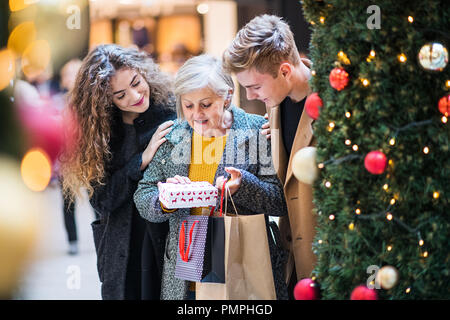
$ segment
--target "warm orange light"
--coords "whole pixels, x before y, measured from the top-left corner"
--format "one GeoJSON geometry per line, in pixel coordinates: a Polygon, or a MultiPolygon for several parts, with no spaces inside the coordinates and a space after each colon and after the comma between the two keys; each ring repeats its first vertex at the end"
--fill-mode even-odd
{"type": "Polygon", "coordinates": [[[4,50],[0,50],[0,71],[1,69],[0,76],[0,91],[7,87],[12,79],[13,79],[15,72],[15,62],[14,55],[11,50],[5,49],[4,50]]]}
{"type": "Polygon", "coordinates": [[[19,11],[24,9],[29,6],[29,5],[31,1],[29,0],[9,0],[9,5],[11,12],[19,11]]]}
{"type": "Polygon", "coordinates": [[[370,85],[370,81],[369,80],[365,78],[362,78],[360,79],[363,85],[364,86],[366,87],[370,85]]]}
{"type": "Polygon", "coordinates": [[[27,76],[32,78],[40,74],[45,71],[48,66],[50,62],[51,56],[51,50],[49,45],[46,40],[37,40],[30,44],[25,50],[23,54],[22,61],[22,70],[27,76]]]}
{"type": "Polygon", "coordinates": [[[41,191],[46,188],[50,181],[52,169],[50,160],[47,154],[43,150],[39,149],[32,149],[28,151],[22,160],[21,167],[21,172],[22,178],[26,186],[33,191],[41,191]]]}
{"type": "Polygon", "coordinates": [[[407,58],[405,54],[401,53],[403,54],[398,55],[398,60],[402,63],[406,62],[407,58]]]}
{"type": "Polygon", "coordinates": [[[10,34],[7,45],[7,47],[18,55],[22,55],[25,50],[36,38],[36,29],[33,21],[27,21],[20,24],[14,28],[10,34]]]}

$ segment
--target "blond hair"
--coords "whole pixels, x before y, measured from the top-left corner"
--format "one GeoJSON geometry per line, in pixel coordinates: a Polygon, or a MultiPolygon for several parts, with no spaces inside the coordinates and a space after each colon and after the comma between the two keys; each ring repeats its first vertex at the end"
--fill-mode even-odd
{"type": "Polygon", "coordinates": [[[254,18],[241,29],[223,55],[223,66],[229,72],[238,73],[252,68],[261,73],[270,73],[274,78],[277,76],[279,67],[282,62],[286,61],[298,66],[300,62],[300,57],[295,43],[293,34],[288,24],[277,16],[265,14],[254,18]]]}

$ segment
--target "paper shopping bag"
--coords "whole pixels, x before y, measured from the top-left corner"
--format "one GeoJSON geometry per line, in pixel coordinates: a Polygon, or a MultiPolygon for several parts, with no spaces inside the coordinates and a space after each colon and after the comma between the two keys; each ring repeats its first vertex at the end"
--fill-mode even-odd
{"type": "Polygon", "coordinates": [[[211,215],[208,219],[208,225],[205,249],[204,262],[204,270],[201,282],[219,283],[225,283],[225,264],[224,260],[225,254],[225,233],[224,220],[222,216],[215,217],[211,215]]]}
{"type": "Polygon", "coordinates": [[[276,296],[269,248],[268,243],[265,218],[263,214],[251,215],[238,215],[226,214],[224,218],[225,236],[225,285],[204,283],[197,284],[196,289],[196,298],[199,300],[208,299],[233,300],[275,300],[276,296]]]}
{"type": "Polygon", "coordinates": [[[208,225],[208,216],[188,216],[182,220],[180,227],[178,244],[177,257],[175,272],[175,277],[185,280],[192,281],[200,281],[204,276],[204,267],[205,249],[208,225]]]}

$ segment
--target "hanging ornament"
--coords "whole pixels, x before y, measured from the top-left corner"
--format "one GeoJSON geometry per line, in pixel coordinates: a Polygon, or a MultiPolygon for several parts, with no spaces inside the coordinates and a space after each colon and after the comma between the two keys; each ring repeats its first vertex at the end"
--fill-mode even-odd
{"type": "Polygon", "coordinates": [[[442,44],[438,43],[429,43],[422,46],[418,54],[418,59],[420,64],[424,69],[432,71],[442,71],[446,66],[448,62],[448,51],[442,44]]]}
{"type": "Polygon", "coordinates": [[[298,151],[294,156],[292,164],[292,171],[295,177],[300,181],[306,184],[312,184],[317,177],[318,173],[318,168],[316,162],[316,147],[304,147],[298,151]]]}
{"type": "Polygon", "coordinates": [[[394,287],[398,281],[399,276],[396,268],[392,266],[386,265],[388,266],[383,266],[377,273],[376,278],[376,282],[380,284],[383,289],[388,290],[394,287]]]}
{"type": "Polygon", "coordinates": [[[305,102],[305,109],[308,115],[315,120],[317,120],[319,116],[320,112],[320,108],[324,107],[323,106],[323,102],[321,98],[319,97],[318,93],[314,92],[308,96],[305,102]]]}
{"type": "Polygon", "coordinates": [[[440,99],[438,103],[438,105],[439,111],[447,117],[450,113],[450,94],[448,94],[440,99]]]}
{"type": "Polygon", "coordinates": [[[294,289],[294,298],[297,300],[315,300],[319,299],[320,294],[318,285],[311,279],[310,278],[307,278],[300,280],[296,285],[294,289]]]}
{"type": "Polygon", "coordinates": [[[352,291],[350,299],[353,300],[378,300],[378,296],[376,290],[367,288],[365,285],[361,285],[357,287],[352,291]]]}
{"type": "Polygon", "coordinates": [[[370,151],[366,156],[364,162],[365,167],[370,173],[375,174],[382,174],[385,170],[387,163],[387,159],[384,153],[379,151],[370,151]]]}
{"type": "Polygon", "coordinates": [[[349,81],[349,76],[345,69],[341,68],[335,68],[330,72],[329,79],[330,85],[335,89],[339,91],[340,91],[346,87],[349,81]]]}

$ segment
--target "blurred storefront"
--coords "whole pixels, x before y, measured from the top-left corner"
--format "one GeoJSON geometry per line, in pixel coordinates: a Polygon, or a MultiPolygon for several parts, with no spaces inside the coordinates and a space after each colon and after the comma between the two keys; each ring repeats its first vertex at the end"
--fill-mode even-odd
{"type": "MultiPolygon", "coordinates": [[[[19,35],[17,43],[13,49],[19,54],[23,54],[24,48],[31,42],[38,39],[45,41],[44,45],[48,47],[48,57],[40,58],[39,70],[45,69],[42,63],[46,60],[56,76],[63,64],[73,58],[83,58],[89,50],[99,44],[116,43],[126,47],[136,47],[149,53],[160,65],[162,70],[174,74],[188,57],[202,53],[208,53],[219,57],[241,27],[257,15],[267,13],[282,16],[288,21],[294,31],[298,47],[302,54],[307,54],[310,32],[302,15],[301,2],[292,0],[57,0],[9,0],[10,15],[8,25],[10,35],[19,28],[27,35],[19,35]]],[[[244,90],[236,90],[235,102],[239,105],[243,105],[248,111],[261,114],[265,111],[262,103],[255,101],[247,101],[244,90]]]]}

